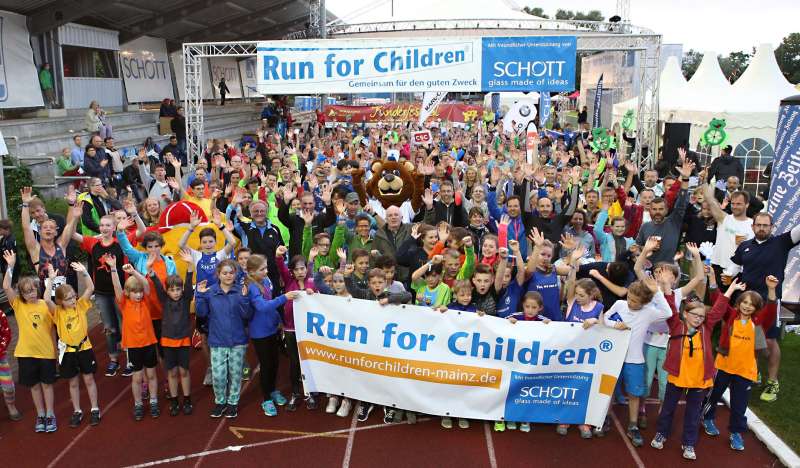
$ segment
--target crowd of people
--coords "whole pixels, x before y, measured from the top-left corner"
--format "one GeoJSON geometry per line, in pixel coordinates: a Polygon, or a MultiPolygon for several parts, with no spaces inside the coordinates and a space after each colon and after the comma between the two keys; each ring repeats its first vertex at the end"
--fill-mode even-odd
{"type": "MultiPolygon", "coordinates": [[[[778,396],[780,353],[776,312],[789,251],[800,242],[800,226],[777,236],[763,202],[739,187],[743,177],[730,171],[734,157],[724,150],[709,168],[698,168],[694,155],[682,149],[674,166],[642,171],[623,151],[592,152],[587,132],[568,139],[543,136],[530,159],[521,136],[502,134],[502,124],[476,122],[466,125],[433,123],[431,144],[412,145],[410,135],[417,125],[298,126],[280,133],[263,124],[255,142],[209,141],[201,156],[187,155],[175,137],[159,151],[145,144],[129,162],[120,157],[107,126],[84,147],[79,136],[64,156],[91,178],[81,194],[69,187],[67,219],[48,213],[29,187],[22,191],[22,240],[38,275],[19,277],[8,220],[1,220],[3,288],[20,328],[17,347],[11,351],[7,318],[0,314],[0,381],[11,419],[19,420],[9,362],[12,352],[19,365],[19,383],[33,392],[36,432],[56,432],[53,384],[58,376],[69,380],[72,428],[82,425],[81,380],[90,401],[89,425],[100,424],[102,412],[94,378],[98,362],[105,367],[105,377],[130,376],[135,420],[160,416],[159,380],[165,378],[169,415],[192,414],[190,354],[201,351],[208,366],[202,381],[214,389],[213,417],[237,417],[242,379],[250,378],[249,346],[255,350],[264,415],[319,408],[343,418],[355,410],[360,421],[368,420],[374,404],[303,392],[292,305],[302,292],[429,307],[445,314],[455,310],[519,321],[563,321],[632,331],[615,399],[628,405],[627,435],[635,447],[645,444],[641,431],[655,422],[651,446],[660,450],[672,435],[672,421],[680,397],[686,399],[681,440],[684,458],[694,459],[699,430],[716,437],[715,410],[722,393],[730,388],[731,412],[728,433],[731,449],[744,450],[745,412],[751,388],[762,379],[757,367],[757,352],[767,353],[769,364],[760,399],[773,402],[778,396]],[[409,160],[425,178],[419,210],[410,201],[385,208],[374,199],[364,203],[354,187],[354,173],[364,171],[369,179],[372,160],[409,160]],[[176,256],[164,254],[165,239],[156,227],[165,208],[181,199],[195,204],[176,256]],[[92,306],[99,311],[105,332],[107,356],[94,355],[86,315],[92,306]],[[661,407],[657,421],[648,421],[643,402],[655,379],[661,407]],[[291,390],[286,396],[275,386],[279,369],[287,367],[291,390]],[[86,265],[74,261],[75,244],[89,254],[86,265]],[[197,232],[199,251],[188,247],[197,232]],[[712,341],[712,330],[720,325],[720,339],[712,341]],[[176,259],[189,266],[180,276],[176,259]]],[[[416,420],[416,413],[384,407],[384,421],[416,420]]],[[[531,430],[528,422],[497,421],[494,430],[531,430]]],[[[582,438],[602,437],[609,427],[577,427],[582,438]]],[[[566,436],[569,426],[556,425],[556,432],[566,436]]],[[[451,417],[442,417],[441,426],[452,428],[451,417]]],[[[469,420],[457,419],[458,427],[469,428],[469,420]]]]}

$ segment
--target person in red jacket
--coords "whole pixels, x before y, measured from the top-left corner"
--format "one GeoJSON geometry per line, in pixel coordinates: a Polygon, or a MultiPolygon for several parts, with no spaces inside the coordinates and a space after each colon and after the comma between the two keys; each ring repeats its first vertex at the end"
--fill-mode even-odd
{"type": "Polygon", "coordinates": [[[722,331],[719,342],[719,351],[715,363],[718,370],[713,390],[704,407],[703,424],[706,434],[716,437],[720,433],[714,422],[716,406],[724,391],[730,387],[730,408],[731,412],[729,424],[731,449],[739,451],[744,450],[742,434],[747,428],[746,412],[752,383],[757,380],[757,365],[755,351],[755,330],[758,325],[768,330],[775,322],[777,317],[776,290],[780,280],[770,274],[765,280],[768,291],[767,305],[756,291],[746,291],[747,285],[736,280],[733,281],[724,295],[717,298],[712,309],[712,313],[724,313],[722,331]],[[729,304],[730,298],[737,290],[742,291],[733,308],[729,304]]]}
{"type": "Polygon", "coordinates": [[[686,404],[683,419],[682,445],[684,458],[692,460],[697,459],[694,448],[697,442],[699,430],[698,422],[702,412],[703,402],[708,390],[713,384],[714,366],[711,339],[713,330],[724,314],[724,309],[713,308],[708,315],[702,301],[688,302],[683,312],[678,312],[678,308],[673,308],[673,315],[667,321],[670,337],[664,368],[667,372],[667,381],[664,399],[657,422],[657,432],[651,443],[652,448],[662,449],[671,431],[673,418],[682,394],[685,394],[686,404]]]}

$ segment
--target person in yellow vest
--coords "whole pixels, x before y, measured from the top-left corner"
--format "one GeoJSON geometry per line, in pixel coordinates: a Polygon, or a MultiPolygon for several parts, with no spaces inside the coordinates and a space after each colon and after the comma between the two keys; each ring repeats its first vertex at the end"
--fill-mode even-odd
{"type": "Polygon", "coordinates": [[[760,326],[767,330],[774,324],[777,318],[776,289],[779,283],[777,278],[771,275],[765,279],[768,291],[766,306],[762,297],[756,291],[746,291],[747,285],[734,279],[724,296],[718,296],[713,309],[721,309],[725,311],[719,345],[719,351],[715,363],[718,370],[714,383],[714,388],[704,407],[703,424],[706,434],[716,437],[720,433],[715,424],[714,419],[717,404],[725,390],[730,389],[730,412],[729,427],[731,448],[738,451],[745,450],[742,435],[747,430],[747,419],[745,415],[752,385],[757,379],[757,366],[755,350],[756,327],[760,326]],[[728,304],[735,291],[744,291],[738,297],[733,308],[728,304]]]}
{"type": "Polygon", "coordinates": [[[116,210],[122,209],[122,205],[107,193],[100,178],[91,178],[88,183],[89,191],[78,195],[78,200],[83,202],[83,212],[81,218],[81,234],[85,236],[94,236],[99,235],[99,226],[100,218],[116,210]]]}

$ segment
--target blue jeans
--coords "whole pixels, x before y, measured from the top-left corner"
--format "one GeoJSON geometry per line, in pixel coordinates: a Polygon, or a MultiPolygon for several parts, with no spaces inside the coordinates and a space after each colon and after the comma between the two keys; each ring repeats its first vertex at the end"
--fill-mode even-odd
{"type": "Polygon", "coordinates": [[[95,293],[95,304],[99,310],[102,322],[104,326],[108,352],[109,356],[114,360],[119,356],[120,350],[119,345],[121,341],[121,313],[114,295],[108,295],[99,293],[95,293]]]}

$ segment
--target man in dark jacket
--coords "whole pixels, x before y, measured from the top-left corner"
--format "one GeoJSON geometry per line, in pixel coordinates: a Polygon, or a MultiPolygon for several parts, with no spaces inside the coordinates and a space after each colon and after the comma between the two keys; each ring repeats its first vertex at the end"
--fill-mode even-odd
{"type": "Polygon", "coordinates": [[[733,176],[738,177],[738,181],[744,181],[744,168],[739,160],[732,155],[732,148],[729,144],[721,150],[720,156],[713,160],[709,169],[707,180],[715,179],[717,181],[727,181],[728,177],[733,176]]]}
{"type": "Polygon", "coordinates": [[[183,107],[178,107],[176,116],[172,120],[170,124],[171,126],[171,130],[175,136],[177,141],[177,146],[180,154],[180,158],[183,165],[187,165],[186,156],[186,127],[185,129],[186,122],[183,107]]]}
{"type": "Polygon", "coordinates": [[[84,156],[84,165],[83,167],[85,175],[91,177],[95,177],[101,180],[103,184],[107,184],[109,182],[110,174],[109,160],[106,158],[98,154],[97,148],[91,145],[86,148],[86,152],[84,156]]]}
{"type": "MultiPolygon", "coordinates": [[[[373,247],[386,256],[395,257],[398,249],[404,242],[410,238],[411,224],[402,224],[402,214],[399,208],[395,206],[391,206],[385,210],[386,223],[375,232],[373,247]]],[[[396,269],[396,279],[406,285],[410,279],[410,272],[408,267],[398,265],[396,269]]]]}
{"type": "Polygon", "coordinates": [[[434,226],[443,221],[447,222],[451,227],[464,227],[468,225],[467,215],[462,204],[456,204],[454,196],[455,194],[453,184],[449,180],[445,180],[440,184],[439,200],[424,199],[426,206],[424,217],[424,222],[434,226]]]}
{"type": "Polygon", "coordinates": [[[297,194],[296,189],[290,186],[284,188],[282,197],[275,197],[278,205],[278,218],[289,230],[290,235],[289,244],[289,257],[302,254],[302,245],[303,231],[305,224],[305,218],[309,212],[312,216],[312,235],[323,231],[336,222],[336,214],[331,202],[331,193],[328,189],[322,191],[322,199],[325,209],[321,212],[315,214],[315,200],[312,192],[304,192],[300,199],[301,207],[299,212],[289,213],[289,206],[297,194]]]}
{"type": "Polygon", "coordinates": [[[277,247],[285,244],[279,231],[267,218],[268,206],[266,202],[259,200],[251,202],[249,210],[252,221],[248,222],[239,219],[242,214],[231,215],[234,219],[234,233],[242,242],[242,246],[251,249],[252,253],[266,256],[268,267],[268,275],[274,287],[273,294],[277,296],[280,292],[279,286],[281,280],[276,261],[276,253],[277,247]]]}
{"type": "Polygon", "coordinates": [[[230,93],[230,90],[228,88],[224,77],[221,77],[221,78],[218,84],[218,87],[221,99],[221,106],[225,105],[226,98],[226,94],[230,93]]]}

